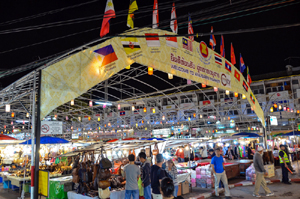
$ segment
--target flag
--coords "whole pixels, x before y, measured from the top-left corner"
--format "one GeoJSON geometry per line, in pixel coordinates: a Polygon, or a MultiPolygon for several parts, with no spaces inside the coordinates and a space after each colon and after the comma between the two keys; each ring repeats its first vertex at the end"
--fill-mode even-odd
{"type": "Polygon", "coordinates": [[[247,69],[247,82],[249,86],[251,85],[252,81],[249,70],[248,66],[247,69]]]}
{"type": "Polygon", "coordinates": [[[248,86],[246,82],[244,80],[243,82],[243,86],[246,92],[248,92],[248,86]]]}
{"type": "Polygon", "coordinates": [[[172,32],[177,34],[178,32],[177,16],[176,14],[175,3],[173,3],[171,14],[170,29],[171,27],[172,32]]]}
{"type": "Polygon", "coordinates": [[[101,67],[102,66],[104,66],[113,62],[119,59],[117,57],[116,55],[112,46],[113,45],[109,45],[94,51],[95,53],[101,57],[102,61],[101,67]]]}
{"type": "Polygon", "coordinates": [[[192,41],[188,40],[189,39],[182,38],[183,46],[183,48],[192,52],[193,52],[193,50],[192,41]]]}
{"type": "Polygon", "coordinates": [[[231,44],[231,62],[234,66],[236,64],[236,60],[234,50],[232,43],[231,44]]]}
{"type": "Polygon", "coordinates": [[[159,24],[159,17],[158,8],[158,4],[157,0],[154,0],[153,11],[153,23],[152,27],[153,29],[158,28],[159,24]]]}
{"type": "Polygon", "coordinates": [[[220,65],[222,65],[222,56],[218,54],[215,53],[215,63],[216,63],[220,65]]]}
{"type": "Polygon", "coordinates": [[[211,104],[211,101],[209,100],[205,100],[207,101],[203,101],[203,105],[205,105],[203,106],[211,104]]]}
{"type": "Polygon", "coordinates": [[[134,21],[133,23],[134,16],[133,12],[137,10],[138,10],[138,6],[137,5],[136,0],[130,0],[129,10],[128,15],[127,22],[127,26],[131,28],[134,28],[134,21]]]}
{"type": "Polygon", "coordinates": [[[126,37],[128,38],[123,38],[122,37],[121,42],[126,53],[126,54],[130,54],[135,52],[141,50],[141,48],[139,42],[138,42],[136,37],[126,37]]]}
{"type": "Polygon", "coordinates": [[[125,116],[125,113],[127,112],[123,111],[120,111],[120,116],[125,116]]]}
{"type": "Polygon", "coordinates": [[[115,12],[113,2],[112,0],[107,0],[107,2],[103,18],[102,26],[100,32],[100,37],[102,37],[109,33],[110,27],[110,20],[111,18],[115,18],[115,12]]]}
{"type": "Polygon", "coordinates": [[[145,33],[147,45],[149,47],[160,47],[160,43],[159,38],[157,33],[145,33]],[[153,37],[146,37],[148,36],[155,36],[153,37]]]}
{"type": "Polygon", "coordinates": [[[255,103],[255,99],[253,94],[251,92],[250,94],[250,98],[253,103],[254,105],[255,103]]]}
{"type": "Polygon", "coordinates": [[[242,74],[246,68],[246,66],[245,65],[242,57],[240,53],[240,70],[242,74]]]}
{"type": "Polygon", "coordinates": [[[134,114],[139,114],[139,109],[135,109],[134,112],[134,114]]]}
{"type": "MultiPolygon", "coordinates": [[[[178,48],[177,37],[166,37],[166,45],[172,47],[178,48]]],[[[166,33],[165,35],[167,35],[166,33]]]]}
{"type": "MultiPolygon", "coordinates": [[[[192,26],[192,22],[190,14],[189,13],[188,22],[188,34],[194,34],[193,27],[192,26]]],[[[189,36],[189,39],[192,41],[194,41],[194,36],[189,36]]]]}
{"type": "MultiPolygon", "coordinates": [[[[212,50],[215,50],[216,42],[215,38],[213,34],[210,35],[210,39],[209,43],[211,47],[212,50]]],[[[213,33],[213,26],[211,26],[211,33],[213,33]]]]}
{"type": "Polygon", "coordinates": [[[225,69],[231,73],[231,66],[226,60],[225,63],[225,69]]]}
{"type": "Polygon", "coordinates": [[[220,48],[220,53],[222,57],[225,57],[225,48],[223,35],[221,35],[221,39],[220,48]]]}
{"type": "Polygon", "coordinates": [[[240,74],[235,68],[235,72],[234,75],[237,80],[240,81],[240,74]]]}

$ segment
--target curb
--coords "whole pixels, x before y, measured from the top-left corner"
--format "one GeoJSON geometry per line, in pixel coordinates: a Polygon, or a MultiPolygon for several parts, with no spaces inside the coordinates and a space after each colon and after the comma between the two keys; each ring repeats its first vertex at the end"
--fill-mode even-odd
{"type": "MultiPolygon", "coordinates": [[[[215,190],[214,190],[210,193],[200,194],[200,195],[196,197],[192,197],[188,199],[205,199],[210,197],[214,195],[215,195],[215,190]]],[[[227,185],[229,186],[229,189],[236,187],[245,186],[250,186],[255,184],[255,182],[242,182],[244,183],[239,183],[227,185]]],[[[266,180],[267,184],[274,183],[282,182],[280,181],[282,180],[275,179],[273,180],[266,180]]],[[[296,178],[294,179],[289,179],[290,182],[300,182],[300,178],[296,178]]],[[[219,193],[221,193],[225,192],[224,188],[220,188],[219,191],[219,193]]]]}

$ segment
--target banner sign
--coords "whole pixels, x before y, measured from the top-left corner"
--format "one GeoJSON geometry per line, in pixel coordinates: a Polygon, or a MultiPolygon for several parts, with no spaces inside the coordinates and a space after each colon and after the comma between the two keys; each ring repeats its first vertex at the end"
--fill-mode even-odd
{"type": "Polygon", "coordinates": [[[133,63],[138,63],[142,65],[152,67],[156,70],[172,74],[179,77],[225,90],[227,90],[245,95],[250,105],[260,120],[263,126],[265,125],[264,114],[257,100],[245,79],[238,69],[222,56],[210,49],[204,41],[199,43],[183,37],[177,37],[171,40],[166,37],[157,37],[160,35],[177,35],[174,33],[163,30],[147,28],[143,28],[124,33],[122,35],[136,35],[143,36],[152,35],[151,39],[143,37],[115,37],[88,49],[85,49],[49,66],[42,71],[41,94],[41,118],[45,117],[55,108],[74,99],[99,83],[109,78],[133,63]]]}
{"type": "Polygon", "coordinates": [[[41,134],[44,135],[61,134],[63,134],[63,122],[55,121],[41,121],[41,134]]]}

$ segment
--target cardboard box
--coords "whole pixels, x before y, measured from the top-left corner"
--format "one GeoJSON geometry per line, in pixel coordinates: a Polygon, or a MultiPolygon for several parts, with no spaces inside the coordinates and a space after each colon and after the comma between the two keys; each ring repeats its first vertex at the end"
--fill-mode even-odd
{"type": "Polygon", "coordinates": [[[182,190],[182,194],[186,194],[189,193],[189,183],[190,182],[186,181],[184,183],[183,181],[181,188],[182,190]]]}
{"type": "Polygon", "coordinates": [[[268,176],[265,176],[268,178],[276,176],[275,175],[275,171],[274,164],[270,164],[268,165],[264,165],[265,170],[268,172],[268,176]]]}
{"type": "Polygon", "coordinates": [[[178,191],[177,196],[181,196],[182,194],[181,186],[182,188],[181,184],[181,182],[178,186],[178,191]]]}

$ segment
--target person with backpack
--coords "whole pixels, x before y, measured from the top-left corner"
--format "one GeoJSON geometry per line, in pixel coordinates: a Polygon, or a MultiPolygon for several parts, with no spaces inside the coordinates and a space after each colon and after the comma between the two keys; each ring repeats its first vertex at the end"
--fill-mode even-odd
{"type": "Polygon", "coordinates": [[[167,173],[173,181],[174,187],[174,192],[173,196],[176,197],[177,197],[178,189],[178,184],[177,177],[178,173],[177,168],[172,160],[171,159],[167,161],[167,167],[166,171],[167,173]]]}
{"type": "Polygon", "coordinates": [[[153,199],[162,199],[162,195],[160,191],[160,183],[163,178],[166,177],[166,171],[161,168],[163,163],[164,159],[162,154],[157,154],[156,157],[156,164],[151,167],[151,175],[150,173],[151,179],[151,183],[152,193],[153,199]]]}

